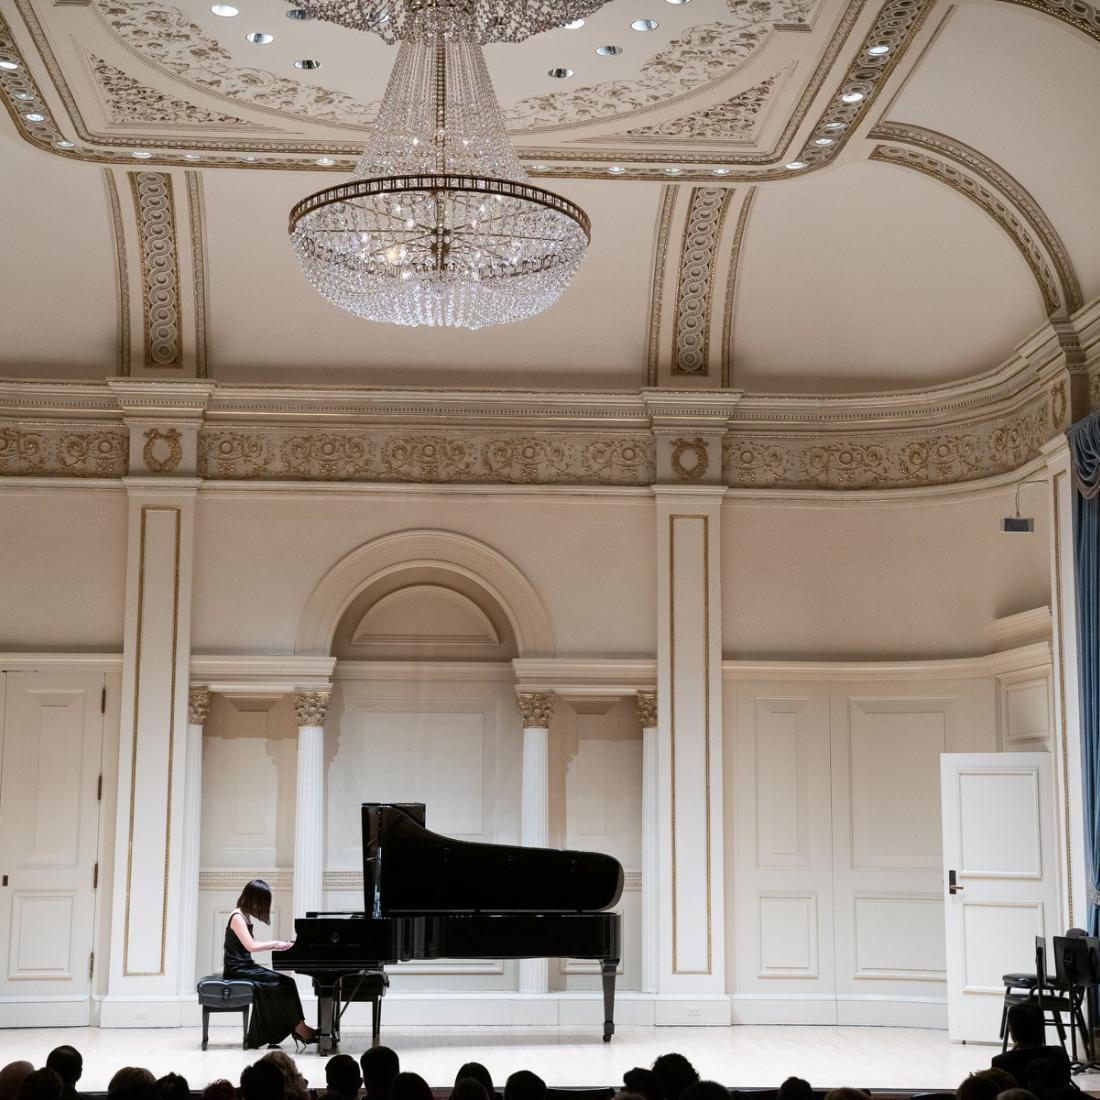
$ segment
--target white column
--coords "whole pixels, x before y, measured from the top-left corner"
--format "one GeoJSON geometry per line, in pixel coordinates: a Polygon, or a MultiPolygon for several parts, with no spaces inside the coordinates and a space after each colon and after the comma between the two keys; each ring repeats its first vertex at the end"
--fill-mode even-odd
{"type": "Polygon", "coordinates": [[[181,860],[180,909],[179,992],[182,997],[191,997],[195,994],[201,833],[201,800],[203,731],[209,712],[211,693],[207,688],[192,688],[189,693],[188,723],[186,731],[184,790],[182,813],[183,830],[181,860]]]}
{"type": "Polygon", "coordinates": [[[729,1023],[729,1002],[725,994],[723,871],[723,822],[720,549],[722,485],[683,486],[656,489],[658,572],[658,787],[659,881],[665,885],[659,903],[659,992],[676,998],[657,1006],[656,1023],[729,1023]]]}
{"type": "Polygon", "coordinates": [[[1073,478],[1068,442],[1061,434],[1044,446],[1047,464],[1050,525],[1051,601],[1054,669],[1053,682],[1055,726],[1054,747],[1057,820],[1063,927],[1085,926],[1087,922],[1087,875],[1085,870],[1083,796],[1080,744],[1081,740],[1076,613],[1076,587],[1073,538],[1073,478]]]}
{"type": "Polygon", "coordinates": [[[658,850],[657,697],[655,692],[636,692],[636,703],[642,735],[641,862],[642,879],[641,930],[641,986],[644,993],[656,993],[658,989],[659,957],[658,938],[658,919],[660,904],[658,850]]]}
{"type": "Polygon", "coordinates": [[[303,917],[308,910],[316,911],[322,909],[323,895],[322,890],[324,843],[324,726],[330,691],[297,692],[294,699],[298,720],[298,751],[296,793],[295,850],[293,889],[293,912],[295,918],[303,917]]]}
{"type": "Polygon", "coordinates": [[[190,644],[193,528],[198,481],[187,478],[126,478],[129,510],[120,736],[112,903],[111,954],[107,994],[101,1009],[101,1026],[176,1026],[181,1022],[179,994],[182,917],[182,854],[188,826],[185,803],[190,644]]]}
{"type": "MultiPolygon", "coordinates": [[[[518,703],[523,721],[520,844],[527,846],[546,847],[549,843],[549,726],[555,698],[552,692],[518,694],[518,703]]],[[[524,959],[519,962],[519,991],[526,993],[544,993],[548,991],[548,959],[524,959]]]]}

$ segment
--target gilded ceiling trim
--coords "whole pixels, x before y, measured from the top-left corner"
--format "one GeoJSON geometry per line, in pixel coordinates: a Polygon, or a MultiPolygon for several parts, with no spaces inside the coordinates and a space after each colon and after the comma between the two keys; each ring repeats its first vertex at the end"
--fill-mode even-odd
{"type": "Polygon", "coordinates": [[[979,207],[1002,228],[1015,245],[1035,277],[1048,317],[1065,312],[1059,282],[1046,258],[1046,253],[1029,226],[1025,215],[1014,210],[1007,199],[978,176],[947,159],[917,148],[877,144],[869,159],[912,169],[943,183],[979,207]]]}
{"type": "Polygon", "coordinates": [[[1056,229],[1037,201],[1025,187],[1004,168],[965,143],[933,130],[910,124],[882,122],[870,132],[870,137],[889,140],[920,148],[935,155],[940,155],[973,172],[1025,217],[1033,233],[1043,244],[1057,275],[1067,311],[1073,314],[1084,302],[1078,278],[1067,250],[1056,229]]]}
{"type": "Polygon", "coordinates": [[[672,222],[678,191],[676,185],[665,185],[662,189],[656,229],[656,240],[648,323],[649,334],[647,356],[647,385],[656,387],[658,378],[661,319],[668,248],[672,222]]]}
{"type": "Polygon", "coordinates": [[[713,293],[719,244],[733,190],[728,188],[692,188],[682,243],[676,299],[671,368],[672,374],[706,376],[709,372],[708,356],[713,293]]]}
{"type": "Polygon", "coordinates": [[[727,277],[722,332],[723,336],[721,371],[721,387],[726,388],[730,387],[734,333],[734,322],[737,288],[740,272],[742,247],[753,202],[758,188],[754,186],[749,188],[741,206],[735,228],[727,277]]]}
{"type": "Polygon", "coordinates": [[[130,172],[129,177],[140,246],[144,331],[144,366],[148,369],[181,369],[183,365],[179,261],[176,237],[176,213],[171,175],[159,172],[130,172]]]}
{"type": "Polygon", "coordinates": [[[115,251],[118,288],[119,374],[127,377],[130,373],[131,337],[129,298],[129,275],[124,228],[117,186],[111,169],[104,167],[103,172],[107,192],[115,251]]]}
{"type": "Polygon", "coordinates": [[[1003,0],[1050,16],[1083,33],[1100,43],[1100,9],[1082,0],[1003,0]]]}
{"type": "Polygon", "coordinates": [[[208,313],[207,254],[206,247],[205,210],[201,173],[190,171],[185,174],[191,248],[195,320],[196,376],[205,379],[208,375],[207,317],[208,313]]]}

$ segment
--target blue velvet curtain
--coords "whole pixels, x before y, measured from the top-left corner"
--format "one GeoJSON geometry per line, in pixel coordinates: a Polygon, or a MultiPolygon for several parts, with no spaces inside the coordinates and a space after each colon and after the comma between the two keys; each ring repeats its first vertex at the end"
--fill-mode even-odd
{"type": "Polygon", "coordinates": [[[1085,851],[1088,877],[1089,914],[1088,929],[1091,936],[1100,935],[1100,414],[1093,414],[1072,426],[1068,433],[1074,473],[1074,541],[1077,606],[1078,657],[1081,711],[1082,762],[1084,790],[1085,851]]]}

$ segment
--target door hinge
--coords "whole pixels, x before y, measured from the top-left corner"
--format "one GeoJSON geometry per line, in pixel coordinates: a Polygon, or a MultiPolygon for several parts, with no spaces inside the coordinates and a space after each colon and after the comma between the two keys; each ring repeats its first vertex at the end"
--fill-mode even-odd
{"type": "Polygon", "coordinates": [[[97,801],[102,801],[103,785],[103,776],[101,772],[98,777],[97,784],[97,801]]]}
{"type": "Polygon", "coordinates": [[[95,953],[94,951],[90,953],[89,961],[88,976],[89,980],[93,978],[94,973],[95,957],[95,953]]]}
{"type": "Polygon", "coordinates": [[[106,706],[106,699],[107,693],[106,688],[104,685],[101,690],[101,714],[105,714],[106,706]]]}
{"type": "Polygon", "coordinates": [[[93,890],[98,889],[99,866],[98,861],[94,864],[93,873],[93,890]]]}

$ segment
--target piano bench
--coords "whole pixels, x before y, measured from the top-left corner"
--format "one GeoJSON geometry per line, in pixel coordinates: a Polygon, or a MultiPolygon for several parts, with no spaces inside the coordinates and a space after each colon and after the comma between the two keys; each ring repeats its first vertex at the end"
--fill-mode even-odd
{"type": "Polygon", "coordinates": [[[246,1050],[250,1008],[253,1002],[254,986],[250,981],[239,979],[225,979],[216,973],[202,979],[197,983],[196,990],[199,1004],[202,1008],[202,1051],[207,1050],[209,1019],[211,1013],[238,1012],[242,1013],[242,1047],[246,1050]]]}

